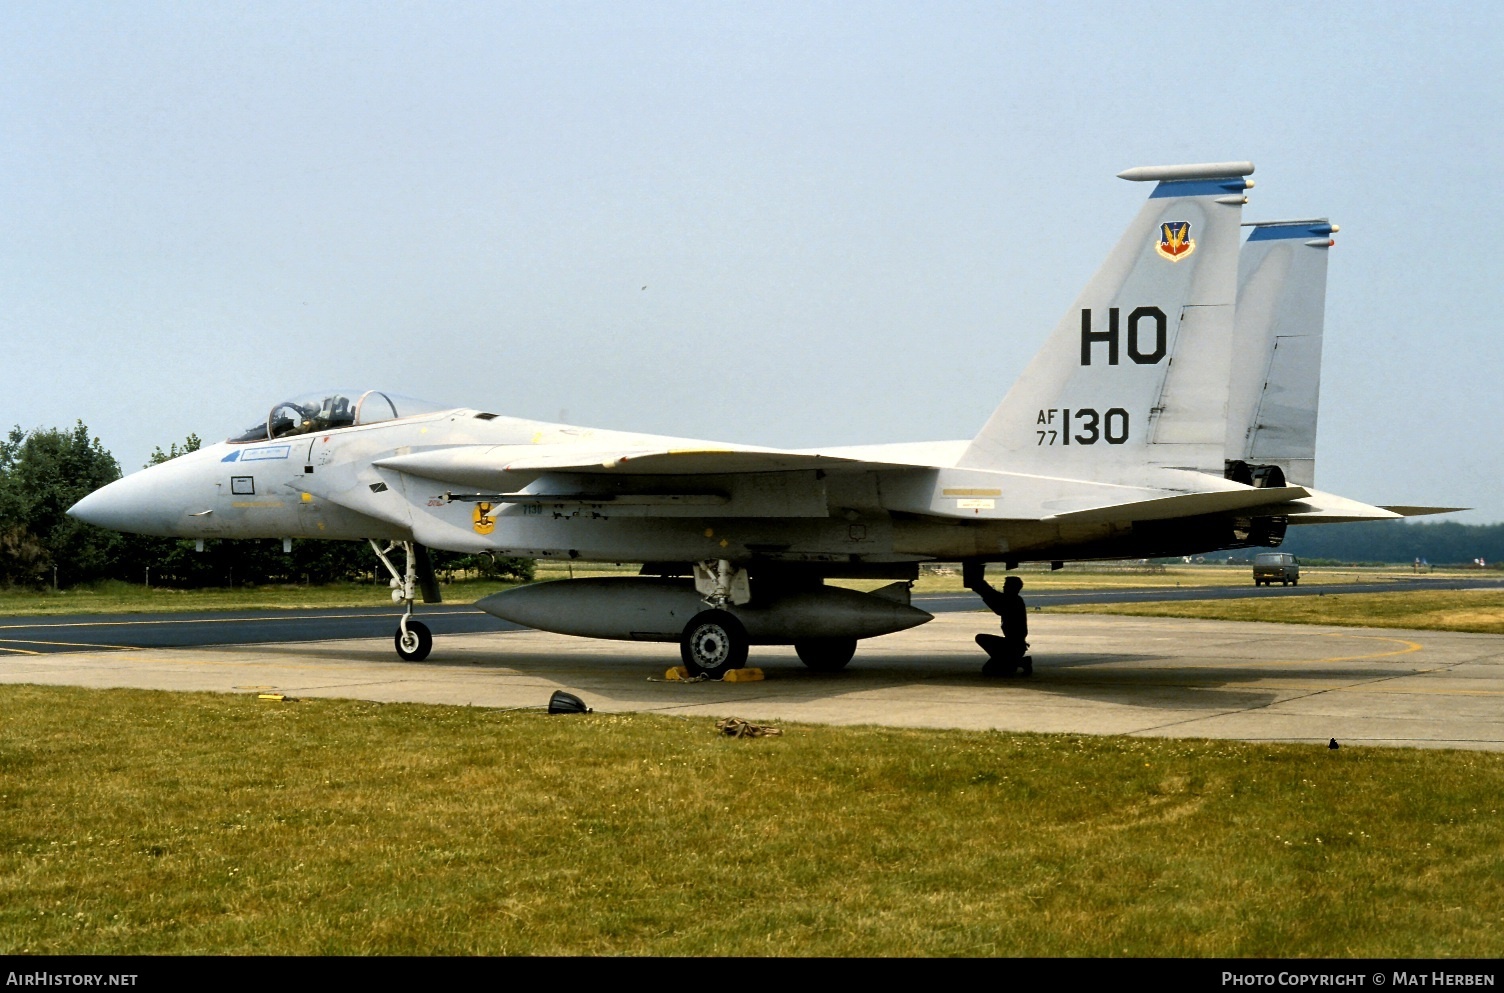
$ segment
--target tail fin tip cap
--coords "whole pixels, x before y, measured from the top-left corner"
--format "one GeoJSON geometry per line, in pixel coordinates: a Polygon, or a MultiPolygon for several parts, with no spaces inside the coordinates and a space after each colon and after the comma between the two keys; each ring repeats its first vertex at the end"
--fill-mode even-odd
{"type": "Polygon", "coordinates": [[[1118,178],[1133,182],[1219,179],[1246,176],[1254,172],[1254,163],[1247,161],[1232,162],[1153,166],[1144,166],[1127,169],[1117,174],[1118,178]]]}

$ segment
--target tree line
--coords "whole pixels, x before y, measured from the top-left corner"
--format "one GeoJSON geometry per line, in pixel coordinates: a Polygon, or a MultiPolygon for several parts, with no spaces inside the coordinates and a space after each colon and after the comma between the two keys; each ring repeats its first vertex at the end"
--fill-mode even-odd
{"type": "MultiPolygon", "coordinates": [[[[51,428],[23,432],[18,425],[0,443],[0,585],[11,587],[73,586],[110,579],[178,588],[222,587],[282,583],[323,583],[372,579],[379,564],[365,541],[297,540],[286,554],[279,540],[205,540],[202,553],[191,540],[122,534],[96,527],[66,516],[67,509],[87,494],[121,477],[119,463],[80,420],[71,430],[51,428]]],[[[435,568],[442,570],[471,570],[480,575],[532,579],[532,560],[433,552],[435,568]]],[[[199,449],[201,440],[191,434],[183,443],[155,449],[147,465],[158,464],[199,449]]]]}
{"type": "Polygon", "coordinates": [[[1450,522],[1369,521],[1357,523],[1290,527],[1281,549],[1307,559],[1322,559],[1351,563],[1412,563],[1418,559],[1433,565],[1475,564],[1481,558],[1487,565],[1504,564],[1504,523],[1473,525],[1450,522]]]}

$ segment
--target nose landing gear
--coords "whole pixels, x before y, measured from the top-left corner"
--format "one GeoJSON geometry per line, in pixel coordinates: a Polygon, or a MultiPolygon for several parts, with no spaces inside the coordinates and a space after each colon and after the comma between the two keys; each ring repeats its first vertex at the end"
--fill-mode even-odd
{"type": "Polygon", "coordinates": [[[426,625],[410,618],[410,612],[403,615],[394,639],[397,654],[405,661],[420,662],[427,658],[432,648],[433,639],[430,631],[426,625]]]}
{"type": "Polygon", "coordinates": [[[421,662],[430,654],[433,643],[432,634],[426,625],[412,618],[413,606],[420,589],[424,603],[441,602],[441,597],[426,548],[413,542],[390,542],[384,549],[374,540],[370,540],[371,546],[391,576],[392,601],[402,604],[404,608],[394,640],[396,652],[404,661],[421,662]],[[405,568],[399,571],[388,555],[400,544],[404,552],[405,568]]]}

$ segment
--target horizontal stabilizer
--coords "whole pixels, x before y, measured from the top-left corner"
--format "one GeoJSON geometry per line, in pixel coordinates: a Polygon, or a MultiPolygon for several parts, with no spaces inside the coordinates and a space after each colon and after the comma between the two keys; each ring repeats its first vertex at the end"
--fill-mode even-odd
{"type": "Polygon", "coordinates": [[[1085,523],[1101,521],[1146,521],[1242,511],[1288,503],[1309,496],[1308,491],[1300,487],[1278,487],[1256,488],[1250,487],[1236,490],[1183,494],[1130,503],[1123,503],[1052,516],[1045,520],[1057,522],[1085,523]]]}
{"type": "Polygon", "coordinates": [[[1309,487],[1311,496],[1286,507],[1278,508],[1279,514],[1286,516],[1290,525],[1337,523],[1350,523],[1366,521],[1399,519],[1400,515],[1387,508],[1379,507],[1309,487]]]}
{"type": "Polygon", "coordinates": [[[1474,508],[1451,507],[1404,506],[1383,506],[1382,509],[1405,517],[1424,516],[1458,512],[1470,510],[1474,508]]]}

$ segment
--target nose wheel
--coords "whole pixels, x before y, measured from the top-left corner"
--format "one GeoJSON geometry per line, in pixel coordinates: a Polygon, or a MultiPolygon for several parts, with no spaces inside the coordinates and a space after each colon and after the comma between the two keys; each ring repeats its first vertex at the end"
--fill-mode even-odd
{"type": "Polygon", "coordinates": [[[418,621],[404,619],[405,623],[396,632],[394,640],[397,654],[405,661],[420,662],[427,658],[432,648],[433,642],[432,634],[427,626],[418,621]]]}
{"type": "Polygon", "coordinates": [[[412,609],[420,588],[425,602],[440,602],[440,597],[430,561],[424,548],[412,542],[400,542],[405,555],[405,569],[399,570],[388,555],[400,545],[395,541],[384,548],[373,539],[370,545],[391,576],[392,600],[405,608],[394,638],[395,650],[403,661],[420,662],[427,658],[433,647],[433,638],[428,626],[412,618],[412,609]]]}

